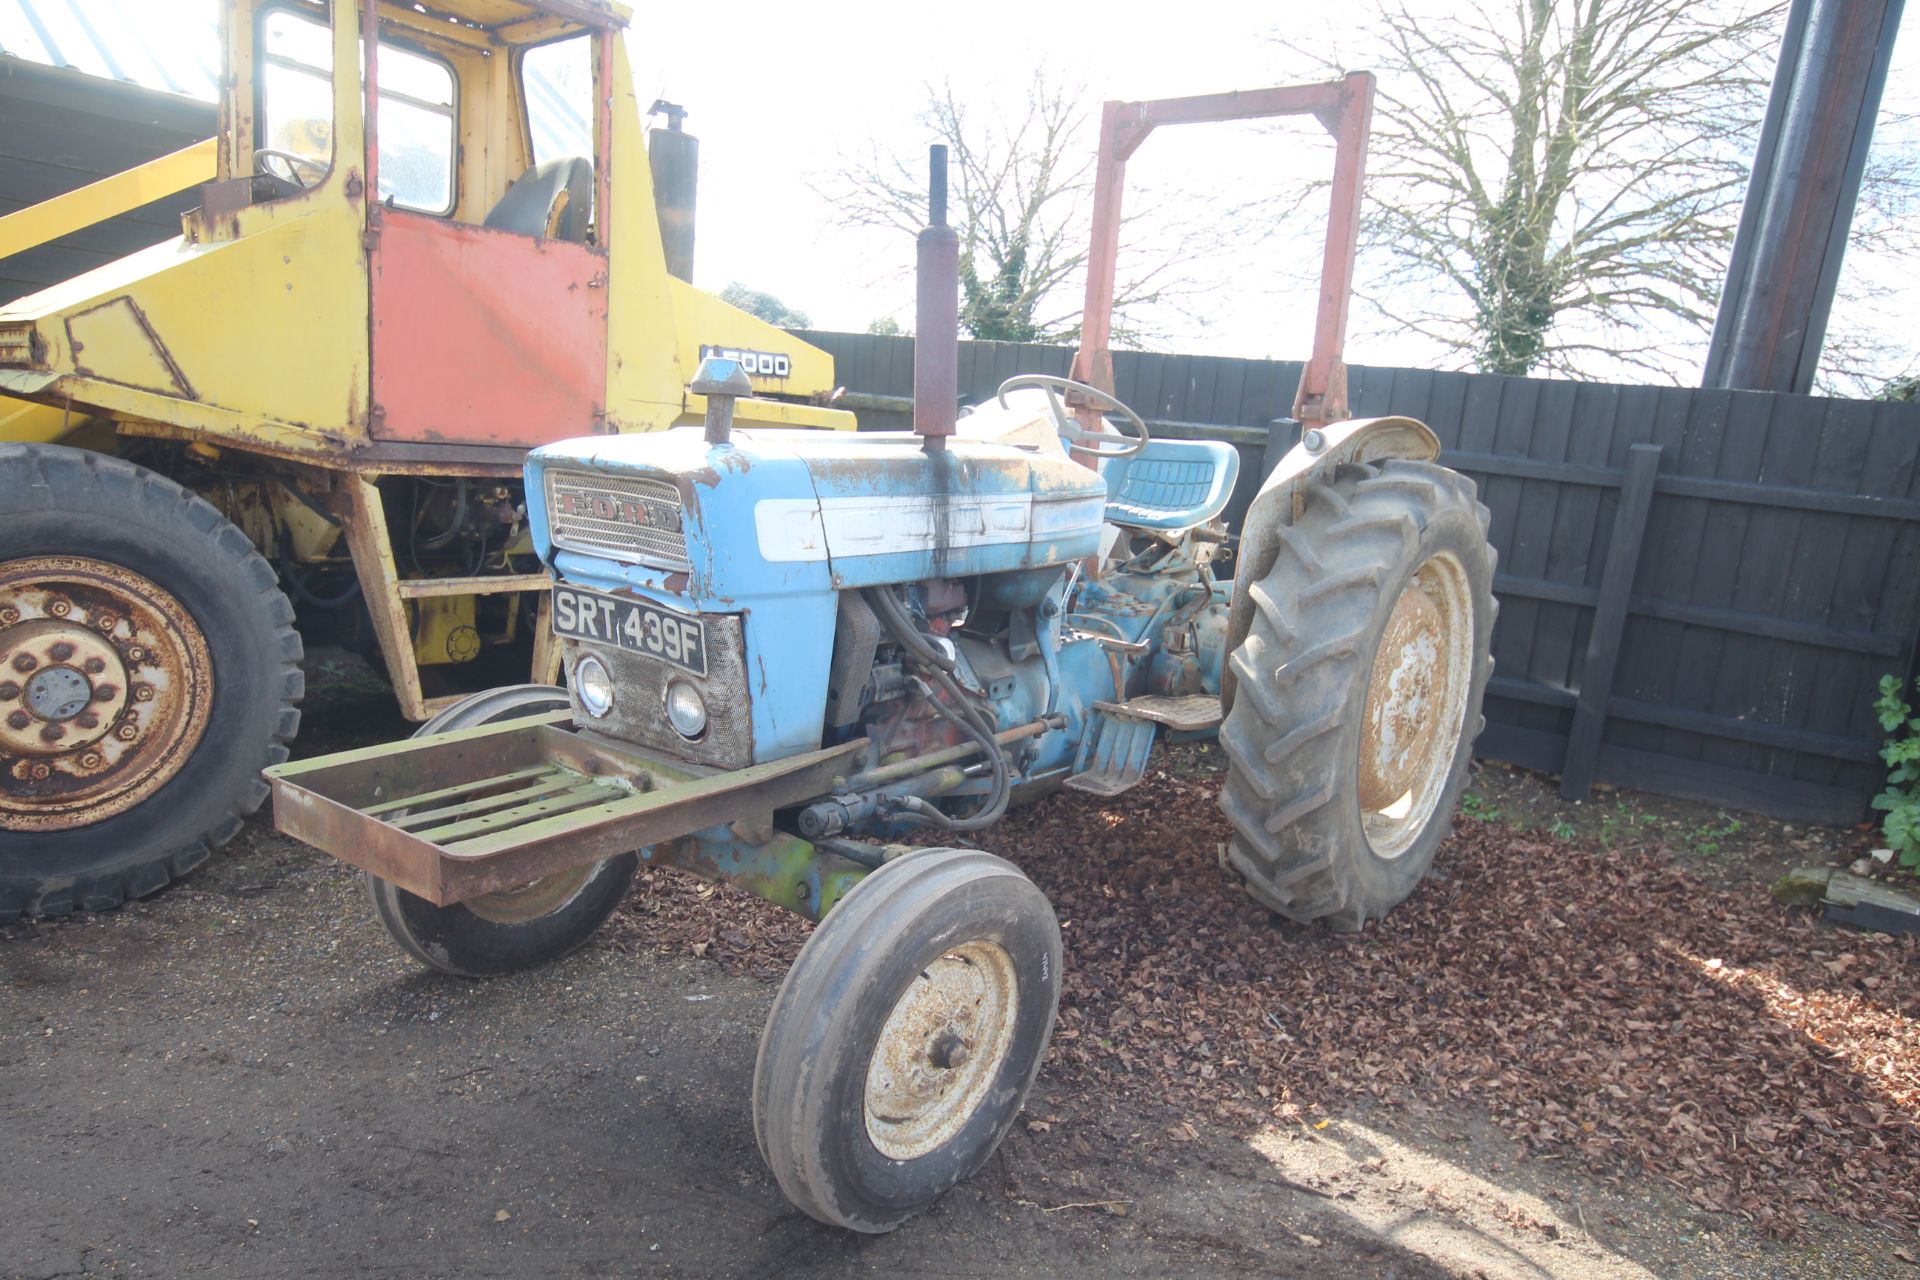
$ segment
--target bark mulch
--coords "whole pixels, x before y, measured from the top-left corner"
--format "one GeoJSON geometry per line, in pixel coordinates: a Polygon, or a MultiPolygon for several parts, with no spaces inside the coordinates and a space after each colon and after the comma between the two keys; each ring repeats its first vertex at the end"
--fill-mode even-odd
{"type": "MultiPolygon", "coordinates": [[[[1538,1155],[1576,1156],[1609,1180],[1659,1176],[1704,1209],[1734,1213],[1778,1237],[1795,1235],[1811,1208],[1852,1220],[1920,1227],[1920,941],[1846,932],[1772,903],[1762,885],[1736,892],[1710,886],[1660,851],[1602,849],[1463,818],[1426,883],[1385,921],[1356,936],[1278,924],[1222,875],[1216,855],[1228,832],[1215,804],[1219,779],[1157,768],[1141,786],[1105,805],[1068,792],[1016,813],[980,842],[1019,863],[1053,899],[1067,943],[1066,983],[1049,1076],[1066,1089],[1165,1102],[1176,1142],[1200,1119],[1238,1126],[1301,1120],[1354,1103],[1475,1102],[1538,1155]]],[[[624,909],[620,937],[776,978],[804,940],[808,926],[735,890],[651,870],[624,909]]]]}

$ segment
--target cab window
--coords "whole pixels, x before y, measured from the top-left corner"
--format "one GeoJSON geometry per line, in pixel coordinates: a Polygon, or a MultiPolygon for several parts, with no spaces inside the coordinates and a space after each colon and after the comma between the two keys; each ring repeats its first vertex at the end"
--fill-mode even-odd
{"type": "Polygon", "coordinates": [[[522,56],[522,78],[534,164],[567,157],[591,157],[593,153],[591,121],[592,89],[591,38],[580,36],[530,48],[522,56]]]}
{"type": "MultiPolygon", "coordinates": [[[[450,213],[454,205],[455,83],[451,68],[438,60],[384,41],[380,43],[378,120],[379,196],[400,207],[438,214],[450,213]]],[[[269,169],[284,174],[291,167],[300,185],[312,185],[332,164],[331,32],[324,23],[278,8],[267,13],[262,28],[261,147],[296,157],[294,161],[268,159],[269,169]]]]}

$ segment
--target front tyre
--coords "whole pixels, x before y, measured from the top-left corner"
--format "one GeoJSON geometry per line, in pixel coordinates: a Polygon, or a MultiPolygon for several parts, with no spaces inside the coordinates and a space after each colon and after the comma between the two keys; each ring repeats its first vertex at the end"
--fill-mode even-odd
{"type": "Polygon", "coordinates": [[[1052,1032],[1058,1003],[1062,938],[1045,896],[1012,863],[975,850],[941,849],[913,853],[869,875],[822,920],[785,979],[763,1031],[754,1076],[753,1117],[760,1149],[782,1190],[795,1205],[822,1222],[871,1234],[891,1231],[978,1168],[1004,1138],[1022,1106],[1052,1032]]]}
{"type": "Polygon", "coordinates": [[[1491,664],[1494,553],[1486,538],[1488,515],[1467,478],[1430,462],[1390,460],[1339,466],[1330,477],[1307,484],[1302,516],[1280,530],[1275,564],[1248,592],[1253,608],[1248,635],[1229,658],[1238,686],[1220,735],[1231,766],[1220,802],[1235,831],[1225,856],[1255,899],[1298,923],[1324,919],[1338,929],[1357,930],[1405,900],[1429,869],[1465,783],[1491,664]]]}
{"type": "MultiPolygon", "coordinates": [[[[370,874],[364,875],[377,917],[395,941],[410,954],[435,970],[463,977],[495,977],[544,964],[579,948],[605,921],[630,889],[637,867],[637,854],[630,853],[555,873],[523,886],[440,907],[370,874]]],[[[435,715],[415,730],[415,737],[513,720],[568,708],[567,694],[556,686],[520,685],[475,693],[435,715]]]]}

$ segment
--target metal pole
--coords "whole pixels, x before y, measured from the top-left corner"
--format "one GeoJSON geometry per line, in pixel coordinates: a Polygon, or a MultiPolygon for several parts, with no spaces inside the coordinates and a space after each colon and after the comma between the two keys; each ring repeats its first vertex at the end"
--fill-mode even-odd
{"type": "Polygon", "coordinates": [[[1291,415],[1311,430],[1348,417],[1347,380],[1344,349],[1360,223],[1360,211],[1375,85],[1371,72],[1350,73],[1342,83],[1338,108],[1317,115],[1337,143],[1312,351],[1297,388],[1291,415]]]}
{"type": "Polygon", "coordinates": [[[1704,387],[1806,393],[1812,386],[1904,0],[1793,0],[1703,377],[1704,387]]]}
{"type": "Polygon", "coordinates": [[[1120,148],[1120,115],[1130,104],[1110,100],[1103,105],[1098,142],[1092,216],[1092,229],[1080,339],[1071,370],[1072,379],[1110,393],[1115,389],[1110,342],[1126,159],[1120,148]]]}

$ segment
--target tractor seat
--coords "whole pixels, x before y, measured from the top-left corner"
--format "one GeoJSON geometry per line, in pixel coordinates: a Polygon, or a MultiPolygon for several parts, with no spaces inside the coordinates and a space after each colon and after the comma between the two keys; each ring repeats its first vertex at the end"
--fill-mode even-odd
{"type": "Polygon", "coordinates": [[[591,161],[583,157],[564,157],[537,164],[515,181],[487,215],[482,226],[519,234],[578,243],[586,241],[591,220],[594,180],[591,161]]]}
{"type": "Polygon", "coordinates": [[[1179,531],[1205,523],[1222,513],[1233,492],[1240,461],[1237,449],[1223,442],[1153,439],[1134,455],[1110,459],[1101,469],[1110,494],[1104,515],[1108,522],[1130,528],[1161,531],[1179,531]]]}

